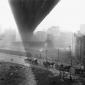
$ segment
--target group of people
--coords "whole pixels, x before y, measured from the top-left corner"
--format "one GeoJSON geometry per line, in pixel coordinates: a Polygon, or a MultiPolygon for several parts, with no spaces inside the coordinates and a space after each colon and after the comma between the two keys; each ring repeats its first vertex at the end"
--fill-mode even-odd
{"type": "MultiPolygon", "coordinates": [[[[60,71],[69,72],[73,73],[74,74],[83,74],[85,71],[84,69],[81,69],[75,68],[70,65],[59,64],[56,62],[54,62],[50,61],[52,62],[48,61],[43,61],[42,65],[46,68],[54,68],[60,71]]],[[[32,64],[37,65],[39,65],[40,64],[38,59],[36,58],[27,58],[25,61],[32,64]]]]}

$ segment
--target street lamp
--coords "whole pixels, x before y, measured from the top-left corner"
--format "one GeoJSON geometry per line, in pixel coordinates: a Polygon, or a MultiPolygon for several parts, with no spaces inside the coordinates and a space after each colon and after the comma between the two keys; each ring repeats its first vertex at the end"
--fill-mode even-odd
{"type": "Polygon", "coordinates": [[[45,43],[45,50],[46,60],[47,62],[47,50],[48,52],[47,47],[47,43],[45,43]]]}
{"type": "Polygon", "coordinates": [[[60,55],[59,52],[60,54],[59,49],[58,47],[58,54],[57,61],[59,64],[59,59],[60,55]]]}
{"type": "Polygon", "coordinates": [[[40,51],[40,58],[43,56],[41,56],[43,49],[44,48],[42,48],[38,51],[40,51]]]}

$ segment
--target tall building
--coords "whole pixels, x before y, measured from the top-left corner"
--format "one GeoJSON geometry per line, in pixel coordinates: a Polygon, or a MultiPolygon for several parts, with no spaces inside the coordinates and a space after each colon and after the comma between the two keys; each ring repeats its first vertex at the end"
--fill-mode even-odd
{"type": "Polygon", "coordinates": [[[75,49],[75,55],[77,58],[79,62],[80,63],[85,65],[85,61],[84,63],[85,59],[85,35],[83,35],[80,33],[76,34],[75,49]]]}
{"type": "Polygon", "coordinates": [[[14,42],[16,39],[16,31],[15,30],[10,28],[11,29],[6,29],[5,33],[3,34],[5,35],[4,40],[7,42],[14,42]]]}
{"type": "Polygon", "coordinates": [[[81,24],[80,27],[80,32],[85,35],[85,24],[81,24]]]}

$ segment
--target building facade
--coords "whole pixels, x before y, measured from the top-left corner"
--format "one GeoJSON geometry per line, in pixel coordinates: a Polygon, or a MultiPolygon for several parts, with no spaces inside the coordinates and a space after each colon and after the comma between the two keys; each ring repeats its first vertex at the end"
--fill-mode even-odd
{"type": "Polygon", "coordinates": [[[77,36],[76,37],[75,40],[76,38],[75,43],[75,55],[79,63],[85,65],[85,61],[84,63],[85,59],[85,35],[83,35],[79,33],[75,35],[77,36]]]}

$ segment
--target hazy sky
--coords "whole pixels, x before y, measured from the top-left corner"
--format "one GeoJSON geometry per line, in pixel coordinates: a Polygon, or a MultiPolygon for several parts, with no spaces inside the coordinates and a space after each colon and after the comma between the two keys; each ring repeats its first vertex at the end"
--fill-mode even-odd
{"type": "Polygon", "coordinates": [[[73,31],[73,32],[78,30],[80,25],[81,24],[85,24],[85,10],[84,12],[85,6],[85,0],[61,0],[59,3],[51,12],[43,21],[40,25],[39,28],[41,27],[41,30],[44,25],[44,28],[47,28],[52,25],[59,25],[61,28],[62,29],[66,31],[73,31]],[[69,28],[71,29],[68,29],[69,28]]]}
{"type": "MultiPolygon", "coordinates": [[[[10,27],[14,28],[17,28],[17,26],[16,26],[14,18],[9,5],[8,2],[8,0],[0,0],[0,27],[2,27],[3,29],[4,30],[8,28],[12,28],[10,27]]],[[[0,28],[0,29],[1,29],[2,28],[0,28]]]]}
{"type": "MultiPolygon", "coordinates": [[[[43,21],[37,28],[37,30],[43,30],[49,28],[47,27],[56,26],[60,26],[61,29],[65,31],[71,31],[73,32],[78,30],[80,25],[81,24],[85,24],[85,11],[84,13],[85,5],[85,0],[61,0],[59,3],[51,12],[43,21]]],[[[15,23],[14,18],[12,14],[11,10],[8,3],[8,0],[0,0],[0,27],[1,27],[5,28],[2,30],[4,30],[9,27],[16,28],[17,28],[16,24],[15,23]]]]}

